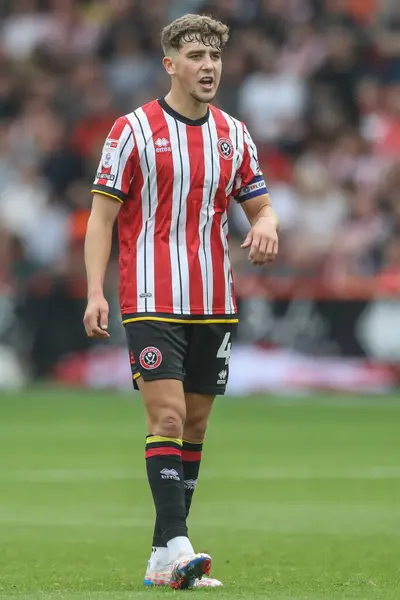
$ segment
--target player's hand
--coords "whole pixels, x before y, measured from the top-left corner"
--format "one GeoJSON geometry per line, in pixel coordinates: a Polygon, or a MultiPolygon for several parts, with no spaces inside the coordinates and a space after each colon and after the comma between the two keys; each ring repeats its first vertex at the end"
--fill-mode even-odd
{"type": "Polygon", "coordinates": [[[108,321],[109,307],[107,302],[102,293],[89,298],[83,321],[87,335],[91,338],[99,338],[103,339],[111,337],[107,330],[108,326],[108,321]]]}
{"type": "Polygon", "coordinates": [[[272,218],[266,217],[261,217],[251,228],[245,240],[241,246],[243,248],[250,248],[249,259],[254,265],[260,266],[275,260],[278,252],[278,238],[276,222],[272,218]]]}

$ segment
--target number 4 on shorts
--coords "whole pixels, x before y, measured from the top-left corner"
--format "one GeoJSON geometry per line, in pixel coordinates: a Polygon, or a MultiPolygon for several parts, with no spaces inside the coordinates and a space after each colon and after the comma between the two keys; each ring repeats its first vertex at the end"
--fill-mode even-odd
{"type": "Polygon", "coordinates": [[[225,359],[226,366],[229,362],[230,357],[231,353],[231,347],[232,345],[230,341],[231,333],[229,332],[227,333],[226,333],[217,353],[217,358],[221,358],[225,359]]]}

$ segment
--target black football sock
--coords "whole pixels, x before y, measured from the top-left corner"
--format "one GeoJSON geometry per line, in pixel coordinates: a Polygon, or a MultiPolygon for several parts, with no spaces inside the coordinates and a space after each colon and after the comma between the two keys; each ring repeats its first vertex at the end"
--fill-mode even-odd
{"type": "MultiPolygon", "coordinates": [[[[184,440],[182,448],[182,459],[184,476],[185,500],[186,516],[189,515],[192,499],[197,483],[201,460],[203,443],[194,443],[184,440]]],[[[166,547],[166,544],[163,539],[160,523],[157,516],[153,536],[153,547],[166,547]]]]}
{"type": "Polygon", "coordinates": [[[187,536],[184,479],[182,460],[182,440],[149,434],[146,439],[146,462],[147,474],[156,510],[156,526],[153,541],[153,546],[165,546],[168,541],[179,536],[187,536]]]}
{"type": "Polygon", "coordinates": [[[162,532],[159,520],[160,519],[156,516],[155,526],[154,529],[152,545],[154,548],[161,547],[167,547],[167,545],[164,541],[162,536],[162,532]]]}
{"type": "Polygon", "coordinates": [[[184,477],[185,497],[186,517],[189,514],[193,496],[197,483],[202,455],[202,451],[203,443],[195,443],[184,440],[182,448],[182,460],[184,477]]]}

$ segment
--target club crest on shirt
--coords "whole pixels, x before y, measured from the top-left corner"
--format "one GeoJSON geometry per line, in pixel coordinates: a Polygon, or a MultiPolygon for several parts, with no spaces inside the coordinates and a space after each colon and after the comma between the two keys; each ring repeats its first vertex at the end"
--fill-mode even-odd
{"type": "Polygon", "coordinates": [[[139,361],[142,367],[147,370],[151,370],[157,368],[161,364],[162,360],[162,354],[160,350],[155,347],[151,346],[143,349],[139,357],[139,361]]]}
{"type": "Polygon", "coordinates": [[[233,145],[230,139],[226,138],[220,138],[218,141],[217,145],[218,151],[221,157],[227,160],[232,160],[232,159],[234,155],[234,150],[233,145]]]}

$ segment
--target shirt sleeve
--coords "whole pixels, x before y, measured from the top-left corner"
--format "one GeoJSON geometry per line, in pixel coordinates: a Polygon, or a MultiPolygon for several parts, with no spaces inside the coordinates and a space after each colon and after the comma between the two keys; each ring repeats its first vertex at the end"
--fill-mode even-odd
{"type": "Polygon", "coordinates": [[[239,203],[241,203],[252,198],[268,193],[264,177],[259,165],[257,150],[255,145],[246,127],[243,126],[244,139],[243,158],[239,168],[236,173],[232,195],[239,203]]]}
{"type": "Polygon", "coordinates": [[[92,193],[99,193],[110,196],[123,203],[128,197],[137,161],[137,153],[133,131],[125,116],[117,119],[108,135],[103,147],[102,154],[95,178],[92,187],[92,193]]]}

